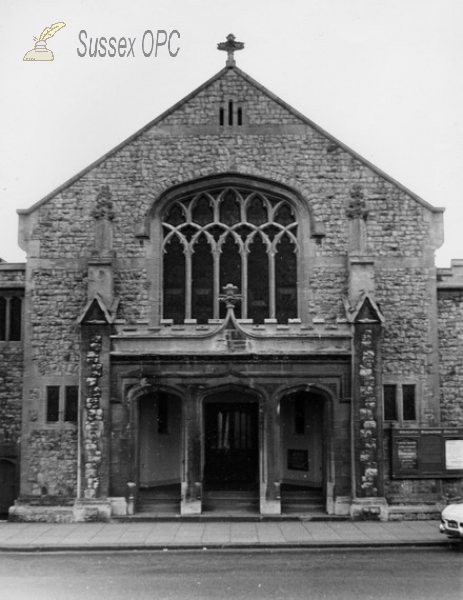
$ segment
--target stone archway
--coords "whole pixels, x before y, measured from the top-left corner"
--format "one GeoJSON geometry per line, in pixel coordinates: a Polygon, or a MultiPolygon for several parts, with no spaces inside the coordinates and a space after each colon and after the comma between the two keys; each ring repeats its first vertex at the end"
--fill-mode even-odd
{"type": "Polygon", "coordinates": [[[282,513],[301,513],[324,512],[331,489],[330,484],[332,467],[330,463],[331,447],[329,403],[325,393],[315,390],[300,389],[288,392],[280,399],[281,447],[281,487],[282,513]]]}
{"type": "Polygon", "coordinates": [[[202,421],[202,463],[203,485],[203,508],[204,512],[221,511],[232,515],[234,510],[258,512],[261,456],[261,425],[259,415],[259,396],[249,389],[236,387],[209,393],[203,400],[202,421]]]}
{"type": "Polygon", "coordinates": [[[137,400],[138,408],[138,442],[137,447],[138,496],[137,511],[142,512],[171,512],[178,513],[181,496],[183,440],[182,400],[177,396],[167,391],[150,389],[140,395],[137,400]]]}
{"type": "Polygon", "coordinates": [[[212,486],[230,489],[248,489],[253,487],[257,489],[259,478],[259,437],[258,400],[254,395],[241,391],[230,391],[209,395],[204,403],[204,459],[203,478],[205,486],[212,486]]]}

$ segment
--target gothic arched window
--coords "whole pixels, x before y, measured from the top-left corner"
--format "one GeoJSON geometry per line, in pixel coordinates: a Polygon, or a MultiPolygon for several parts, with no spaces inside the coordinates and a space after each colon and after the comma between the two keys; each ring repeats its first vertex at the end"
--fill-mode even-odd
{"type": "Polygon", "coordinates": [[[236,317],[253,319],[254,323],[263,323],[268,317],[282,323],[298,316],[298,296],[297,283],[298,261],[297,223],[293,207],[288,200],[272,193],[256,191],[237,186],[199,192],[170,203],[162,215],[163,237],[163,317],[180,324],[186,319],[196,319],[198,323],[207,323],[209,319],[225,318],[225,311],[219,302],[219,296],[225,284],[232,283],[238,287],[243,299],[235,311],[236,317]]]}

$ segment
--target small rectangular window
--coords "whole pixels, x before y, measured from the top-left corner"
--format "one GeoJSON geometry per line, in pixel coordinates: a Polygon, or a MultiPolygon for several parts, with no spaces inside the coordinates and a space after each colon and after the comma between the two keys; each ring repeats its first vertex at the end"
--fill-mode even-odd
{"type": "Polygon", "coordinates": [[[158,405],[158,434],[164,434],[168,433],[168,403],[165,397],[162,396],[158,398],[157,407],[158,405]]]}
{"type": "Polygon", "coordinates": [[[9,339],[13,341],[17,341],[21,340],[21,332],[22,302],[21,298],[17,297],[10,298],[10,308],[9,339]]]}
{"type": "Polygon", "coordinates": [[[397,408],[396,385],[384,385],[384,419],[387,421],[398,421],[397,408]]]}
{"type": "Polygon", "coordinates": [[[402,394],[403,398],[402,402],[403,406],[403,421],[416,421],[415,391],[415,385],[402,385],[402,394]]]}
{"type": "Polygon", "coordinates": [[[64,420],[67,422],[77,422],[78,418],[78,386],[66,386],[65,391],[65,415],[64,420]]]}
{"type": "Polygon", "coordinates": [[[59,421],[59,404],[60,390],[59,386],[47,386],[47,422],[55,422],[59,421]]]}
{"type": "Polygon", "coordinates": [[[3,295],[0,299],[0,341],[21,341],[22,315],[22,298],[14,295],[10,292],[3,295]]]}
{"type": "Polygon", "coordinates": [[[241,126],[242,124],[242,118],[243,114],[242,109],[240,106],[237,110],[237,122],[238,126],[241,126]]]}
{"type": "Polygon", "coordinates": [[[7,302],[6,298],[0,297],[0,341],[6,341],[7,321],[7,302]]]}

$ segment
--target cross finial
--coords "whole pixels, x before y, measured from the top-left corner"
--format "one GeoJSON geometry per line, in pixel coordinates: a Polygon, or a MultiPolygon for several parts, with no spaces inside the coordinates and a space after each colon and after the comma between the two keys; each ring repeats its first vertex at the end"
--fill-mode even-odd
{"type": "Polygon", "coordinates": [[[227,41],[219,43],[217,46],[218,49],[227,52],[227,57],[226,66],[229,67],[235,66],[236,63],[234,57],[234,52],[238,50],[242,50],[244,47],[244,43],[235,41],[235,37],[232,33],[227,36],[227,41]]]}

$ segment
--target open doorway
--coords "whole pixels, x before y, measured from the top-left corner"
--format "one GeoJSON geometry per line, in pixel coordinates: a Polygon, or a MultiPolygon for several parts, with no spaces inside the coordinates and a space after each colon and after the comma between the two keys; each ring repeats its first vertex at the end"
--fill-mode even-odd
{"type": "Polygon", "coordinates": [[[0,519],[7,519],[9,508],[13,505],[16,498],[16,467],[14,462],[10,460],[0,459],[0,519]]]}
{"type": "Polygon", "coordinates": [[[161,391],[146,393],[139,400],[139,438],[138,461],[139,485],[138,512],[179,512],[181,493],[182,451],[182,408],[181,401],[177,396],[161,391]]]}
{"type": "Polygon", "coordinates": [[[204,417],[204,482],[206,487],[218,489],[246,489],[257,488],[259,476],[258,462],[259,450],[258,417],[258,403],[254,399],[244,398],[242,394],[226,393],[208,400],[205,404],[204,417]]]}
{"type": "Polygon", "coordinates": [[[326,471],[326,442],[325,403],[323,397],[312,392],[298,391],[284,396],[281,401],[281,437],[282,483],[281,487],[282,507],[282,512],[324,512],[326,471]]]}

